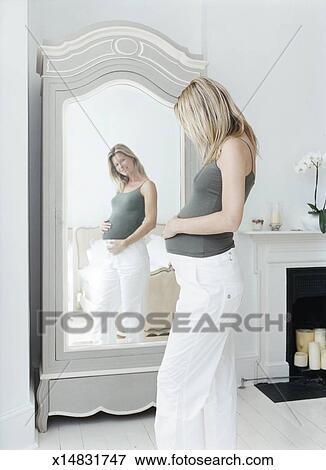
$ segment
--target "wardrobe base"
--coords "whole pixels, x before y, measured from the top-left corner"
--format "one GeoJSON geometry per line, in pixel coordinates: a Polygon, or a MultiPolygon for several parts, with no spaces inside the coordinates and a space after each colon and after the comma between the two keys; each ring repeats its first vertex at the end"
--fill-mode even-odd
{"type": "Polygon", "coordinates": [[[157,371],[140,373],[130,373],[111,375],[57,379],[40,379],[37,391],[37,400],[38,408],[36,422],[39,432],[46,432],[48,416],[55,415],[61,415],[77,417],[87,417],[102,411],[110,414],[119,415],[138,413],[156,405],[156,391],[157,371]]]}

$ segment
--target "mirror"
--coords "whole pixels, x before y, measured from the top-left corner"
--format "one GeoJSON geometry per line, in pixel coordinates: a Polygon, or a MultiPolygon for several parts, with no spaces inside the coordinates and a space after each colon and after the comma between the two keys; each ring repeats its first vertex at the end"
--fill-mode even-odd
{"type": "MultiPolygon", "coordinates": [[[[124,80],[117,80],[103,85],[82,96],[65,100],[63,108],[63,228],[63,294],[64,311],[71,313],[67,329],[64,333],[64,351],[108,348],[139,344],[143,345],[167,339],[178,294],[178,287],[169,263],[164,241],[161,234],[166,221],[181,209],[181,131],[171,104],[139,84],[124,80]],[[112,200],[119,189],[109,174],[107,157],[110,147],[122,142],[133,151],[142,164],[149,179],[155,183],[157,194],[157,227],[133,247],[128,247],[117,256],[108,251],[101,229],[102,222],[110,218],[112,211],[112,200]],[[130,314],[123,311],[126,304],[134,311],[130,314]],[[126,331],[126,326],[135,327],[131,330],[126,331]]],[[[141,206],[144,202],[141,194],[130,196],[122,195],[141,206]]],[[[135,206],[133,211],[142,211],[141,207],[135,206]]]]}

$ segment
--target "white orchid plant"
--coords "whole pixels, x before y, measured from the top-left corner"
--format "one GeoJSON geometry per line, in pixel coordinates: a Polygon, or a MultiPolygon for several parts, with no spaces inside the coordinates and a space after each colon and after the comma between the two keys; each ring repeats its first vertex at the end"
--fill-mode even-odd
{"type": "Polygon", "coordinates": [[[322,155],[320,151],[316,152],[311,152],[307,154],[299,161],[295,164],[294,168],[297,173],[304,173],[308,169],[315,169],[315,179],[314,200],[314,204],[311,203],[307,203],[311,210],[307,213],[312,214],[319,215],[319,224],[321,232],[324,233],[326,232],[326,197],[323,206],[320,210],[317,206],[317,198],[319,178],[319,171],[321,167],[326,167],[326,154],[322,155]]]}

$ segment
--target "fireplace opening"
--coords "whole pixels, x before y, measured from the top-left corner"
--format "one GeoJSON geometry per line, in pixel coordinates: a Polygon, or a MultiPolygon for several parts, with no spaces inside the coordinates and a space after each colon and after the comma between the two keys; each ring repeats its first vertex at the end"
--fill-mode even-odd
{"type": "Polygon", "coordinates": [[[289,365],[289,369],[290,381],[296,381],[301,380],[310,381],[315,381],[326,384],[326,370],[321,368],[326,366],[321,363],[321,353],[320,356],[320,369],[316,370],[309,367],[309,351],[306,347],[310,341],[314,341],[314,330],[326,328],[326,267],[303,267],[298,268],[287,268],[286,272],[287,286],[286,285],[287,299],[286,348],[286,359],[289,365]],[[300,350],[307,352],[307,365],[302,367],[294,364],[295,353],[300,350]],[[297,330],[307,330],[299,333],[301,335],[298,349],[297,330]],[[305,341],[300,341],[302,337],[305,341]]]}

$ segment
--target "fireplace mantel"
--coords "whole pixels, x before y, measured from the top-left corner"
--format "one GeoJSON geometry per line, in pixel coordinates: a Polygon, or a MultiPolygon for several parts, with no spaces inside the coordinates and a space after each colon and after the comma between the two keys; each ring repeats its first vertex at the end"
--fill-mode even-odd
{"type": "Polygon", "coordinates": [[[282,262],[292,264],[296,262],[301,263],[308,263],[308,266],[312,266],[316,262],[318,266],[322,262],[326,263],[326,235],[319,231],[306,231],[293,230],[289,231],[238,231],[239,236],[248,236],[254,242],[254,273],[258,274],[266,262],[282,262]]]}
{"type": "Polygon", "coordinates": [[[326,235],[321,232],[292,230],[288,231],[237,231],[240,250],[242,240],[244,243],[243,248],[247,261],[243,268],[246,277],[247,289],[251,285],[255,292],[253,298],[254,304],[250,305],[251,311],[261,314],[259,325],[263,328],[258,334],[256,346],[257,347],[256,376],[261,376],[262,372],[268,376],[289,376],[289,366],[286,360],[286,319],[287,307],[286,302],[287,268],[302,267],[326,267],[326,235]],[[273,328],[269,331],[264,328],[267,313],[271,319],[276,321],[281,313],[284,319],[283,330],[273,328]],[[253,263],[249,263],[249,256],[253,256],[253,263]]]}
{"type": "Polygon", "coordinates": [[[258,242],[269,242],[271,243],[283,241],[288,242],[293,240],[297,240],[304,241],[302,240],[314,241],[318,240],[326,242],[326,233],[322,233],[321,231],[306,231],[302,230],[278,231],[260,231],[239,231],[238,234],[248,235],[254,239],[258,242]]]}

